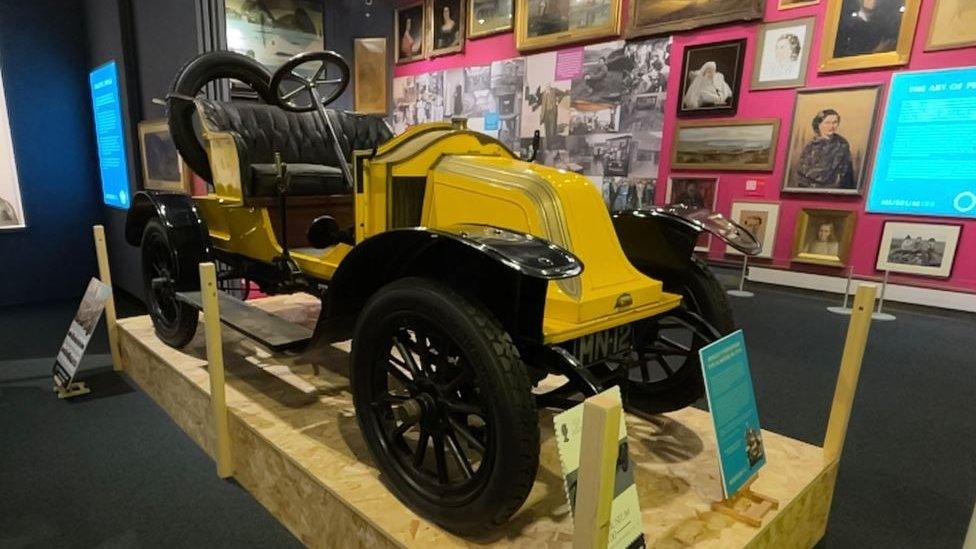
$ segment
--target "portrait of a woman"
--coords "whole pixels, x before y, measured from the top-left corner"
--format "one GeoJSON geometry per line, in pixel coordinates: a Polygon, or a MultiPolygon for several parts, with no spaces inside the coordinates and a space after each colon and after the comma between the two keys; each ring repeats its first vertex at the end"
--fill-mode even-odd
{"type": "Polygon", "coordinates": [[[431,24],[430,42],[427,47],[432,55],[437,55],[459,51],[463,44],[464,33],[463,28],[463,0],[435,0],[429,4],[429,20],[431,24]]]}
{"type": "Polygon", "coordinates": [[[850,146],[847,140],[838,133],[841,123],[841,115],[835,109],[824,109],[816,114],[811,123],[815,136],[803,148],[798,160],[792,168],[791,186],[803,188],[836,189],[857,189],[850,146]]]}
{"type": "Polygon", "coordinates": [[[397,9],[396,15],[397,63],[421,59],[424,53],[424,4],[419,4],[397,9]]]}
{"type": "Polygon", "coordinates": [[[783,80],[794,79],[799,76],[800,66],[801,40],[797,35],[792,33],[783,33],[776,39],[771,58],[767,64],[764,59],[760,80],[783,80]]]}

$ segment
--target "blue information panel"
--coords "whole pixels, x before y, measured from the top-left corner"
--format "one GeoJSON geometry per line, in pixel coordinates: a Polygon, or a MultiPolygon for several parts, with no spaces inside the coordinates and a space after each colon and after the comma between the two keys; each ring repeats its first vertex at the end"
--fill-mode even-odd
{"type": "Polygon", "coordinates": [[[868,212],[976,218],[976,66],[958,69],[898,73],[893,76],[866,207],[868,212]]]}
{"type": "Polygon", "coordinates": [[[118,76],[116,63],[112,61],[93,70],[90,74],[90,81],[104,203],[111,206],[128,210],[130,201],[129,192],[129,182],[118,76]]]}
{"type": "Polygon", "coordinates": [[[757,409],[743,333],[739,330],[701,349],[700,354],[709,407],[715,428],[723,488],[726,497],[730,497],[745,485],[765,463],[765,456],[757,409]]]}

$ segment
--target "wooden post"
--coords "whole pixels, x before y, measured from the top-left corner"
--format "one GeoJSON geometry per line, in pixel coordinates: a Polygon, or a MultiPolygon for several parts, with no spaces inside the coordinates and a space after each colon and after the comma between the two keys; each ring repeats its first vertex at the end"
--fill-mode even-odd
{"type": "Polygon", "coordinates": [[[101,224],[93,227],[94,238],[100,281],[109,287],[109,296],[105,305],[105,312],[106,324],[114,371],[122,371],[122,365],[118,335],[116,311],[114,303],[114,294],[108,257],[104,228],[101,224]]]}
{"type": "Polygon", "coordinates": [[[211,261],[199,265],[206,340],[208,368],[216,438],[215,458],[217,465],[217,473],[220,478],[227,478],[233,476],[233,470],[225,392],[225,381],[220,318],[215,265],[211,261]]]}
{"type": "Polygon", "coordinates": [[[582,447],[579,466],[574,519],[573,549],[604,549],[608,544],[612,503],[614,495],[615,476],[622,408],[620,403],[611,393],[603,392],[584,401],[581,443],[582,447]]]}
{"type": "Polygon", "coordinates": [[[857,287],[833,400],[823,448],[825,464],[840,459],[847,431],[862,362],[868,338],[876,292],[876,286],[872,284],[862,284],[857,287]]]}

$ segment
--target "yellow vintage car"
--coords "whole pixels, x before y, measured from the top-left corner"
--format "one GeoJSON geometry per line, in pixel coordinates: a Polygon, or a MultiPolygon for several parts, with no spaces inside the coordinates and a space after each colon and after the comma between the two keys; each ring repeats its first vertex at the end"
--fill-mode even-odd
{"type": "Polygon", "coordinates": [[[419,513],[462,535],[504,522],[522,505],[537,474],[540,437],[537,410],[542,407],[565,408],[612,385],[621,385],[627,409],[652,414],[687,406],[704,394],[697,349],[734,329],[724,290],[692,252],[700,232],[708,229],[747,254],[759,251],[757,241],[746,231],[714,214],[670,208],[609,214],[597,188],[583,176],[522,160],[493,137],[466,129],[464,120],[416,125],[395,138],[382,118],[325,109],[349,83],[349,68],[339,55],[327,51],[296,56],[272,75],[247,57],[222,51],[199,56],[180,71],[168,100],[171,135],[186,163],[211,185],[206,196],[144,191],[134,197],[126,228],[128,242],[141,247],[149,308],[158,336],[173,347],[185,346],[196,333],[199,302],[198,262],[214,259],[227,266],[222,278],[252,280],[267,294],[305,291],[322,299],[321,316],[314,333],[222,297],[222,320],[271,347],[314,356],[317,347],[352,337],[351,386],[362,434],[391,491],[419,513]],[[261,101],[215,101],[197,95],[213,80],[232,77],[249,84],[261,101]]]}

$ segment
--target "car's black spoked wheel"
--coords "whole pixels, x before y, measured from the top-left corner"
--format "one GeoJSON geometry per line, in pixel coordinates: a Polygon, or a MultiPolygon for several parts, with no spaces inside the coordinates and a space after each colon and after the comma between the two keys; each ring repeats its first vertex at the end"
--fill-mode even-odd
{"type": "Polygon", "coordinates": [[[457,533],[472,533],[504,522],[521,506],[529,492],[538,466],[539,428],[528,376],[510,337],[488,311],[445,286],[427,279],[409,278],[390,283],[371,298],[361,314],[354,337],[351,381],[358,422],[371,452],[392,492],[418,513],[457,533]]]}
{"type": "Polygon", "coordinates": [[[198,314],[196,310],[179,300],[176,293],[177,265],[174,252],[164,228],[157,220],[151,220],[145,227],[141,244],[143,275],[149,313],[158,336],[166,343],[174,347],[184,347],[193,337],[197,328],[198,314]]]}
{"type": "Polygon", "coordinates": [[[635,325],[635,347],[622,364],[627,370],[623,386],[627,399],[627,407],[648,413],[659,413],[676,410],[688,406],[705,394],[698,352],[702,347],[720,338],[720,334],[698,315],[680,307],[661,316],[650,319],[635,325]]]}

